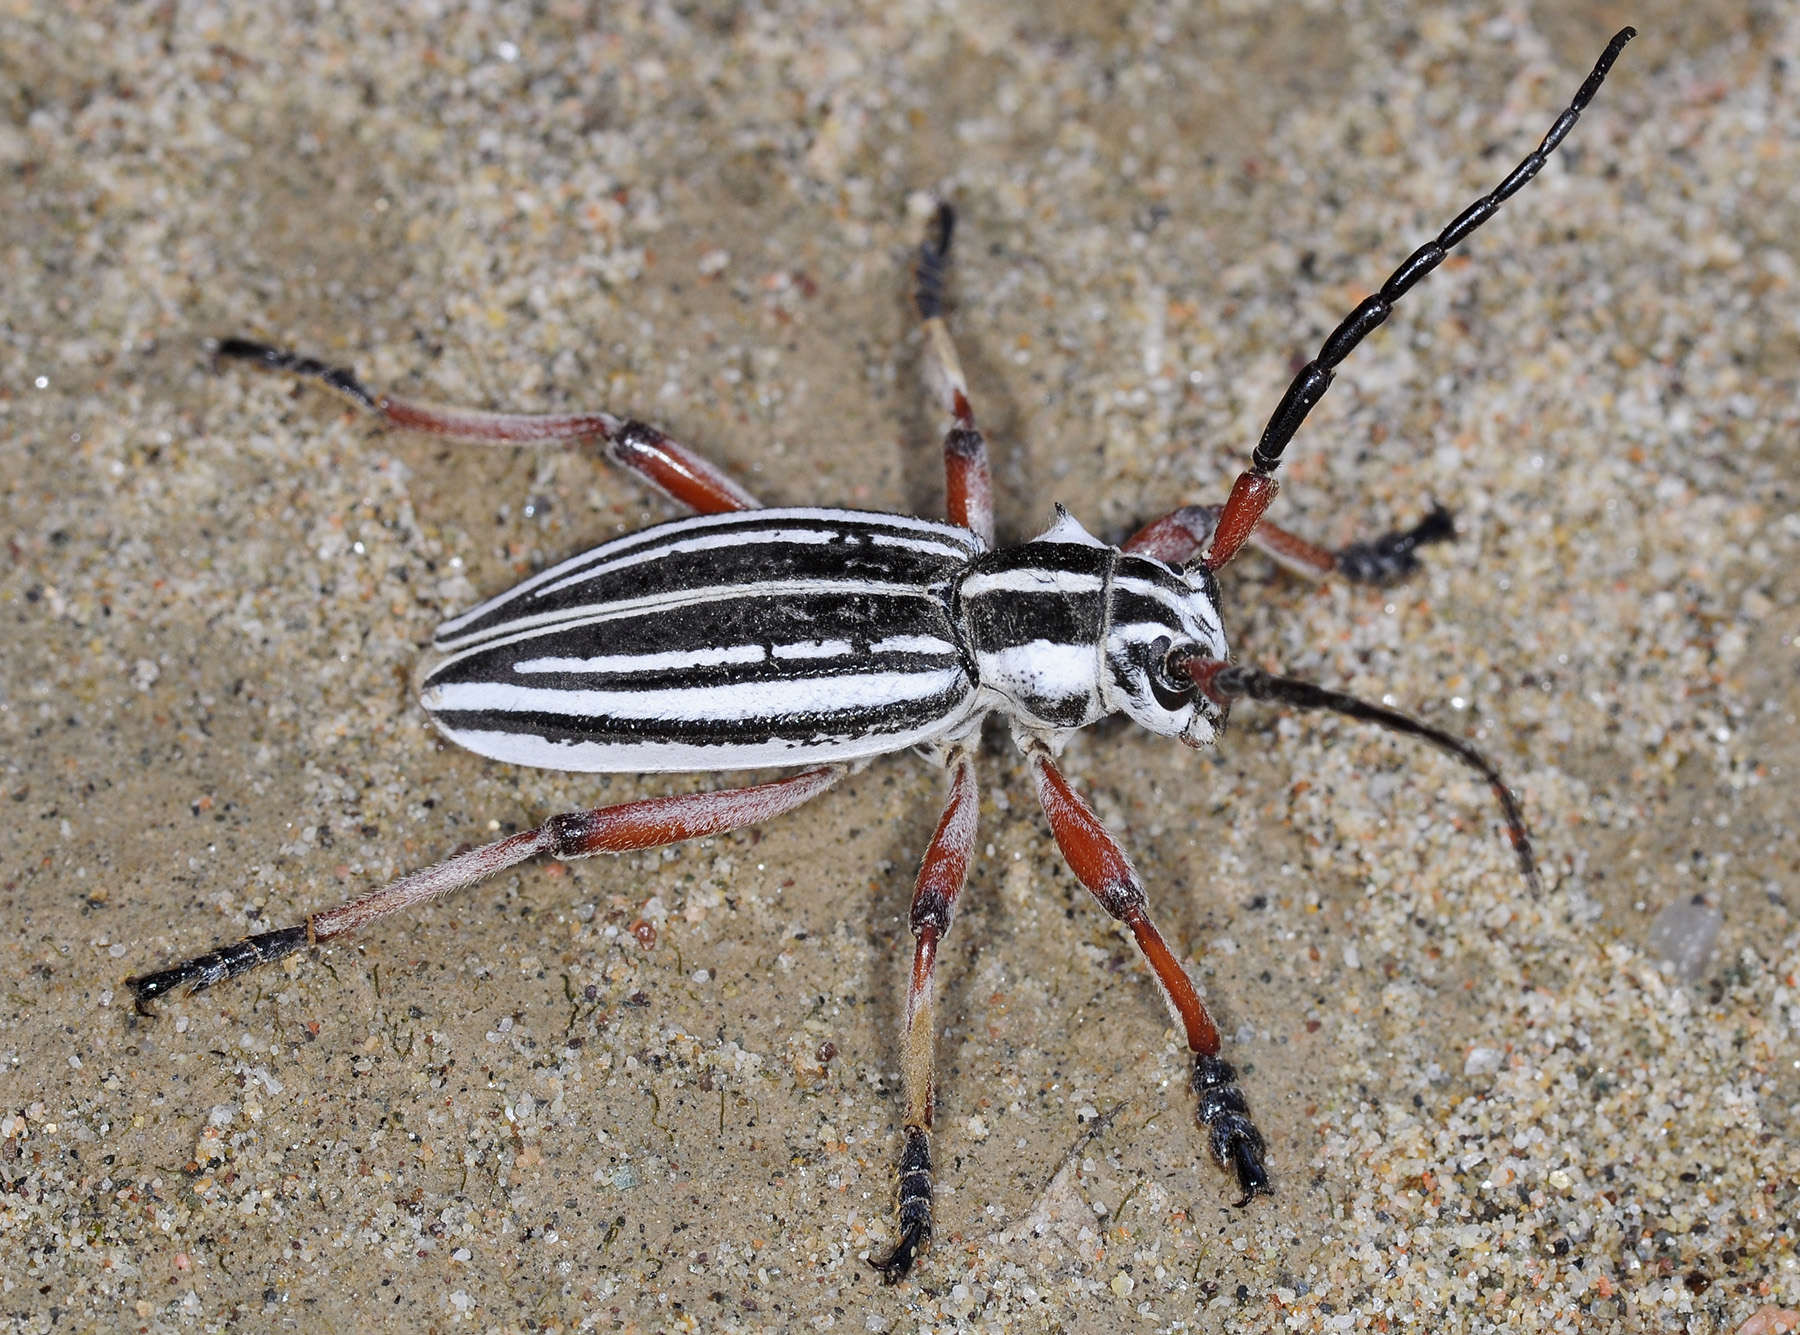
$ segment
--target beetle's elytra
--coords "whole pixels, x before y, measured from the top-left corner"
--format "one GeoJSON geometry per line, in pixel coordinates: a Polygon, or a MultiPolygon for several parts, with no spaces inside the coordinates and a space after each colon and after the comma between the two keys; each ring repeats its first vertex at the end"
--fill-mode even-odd
{"type": "Polygon", "coordinates": [[[1026,756],[1056,843],[1079,880],[1133,934],[1193,1052],[1197,1120],[1218,1163],[1235,1174],[1244,1203],[1271,1188],[1263,1142],[1214,1023],[1186,971],[1149,918],[1145,890],[1127,855],[1060,773],[1055,759],[1070,733],[1115,712],[1195,747],[1218,739],[1233,700],[1246,697],[1358,717],[1433,743],[1481,773],[1496,794],[1524,876],[1536,881],[1523,815],[1493,765],[1468,743],[1385,707],[1230,661],[1216,574],[1247,543],[1306,575],[1386,583],[1416,567],[1416,548],[1451,535],[1449,515],[1436,509],[1414,528],[1332,553],[1263,522],[1283,452],[1343,361],[1413,287],[1540,170],[1591,100],[1634,30],[1620,31],[1538,147],[1498,185],[1409,258],[1344,320],[1290,384],[1224,506],[1180,508],[1115,547],[1090,536],[1069,513],[1022,547],[995,550],[988,457],[941,308],[954,216],[941,205],[918,256],[917,299],[938,400],[946,414],[947,523],[829,508],[766,509],[712,463],[652,427],[601,413],[527,416],[444,410],[403,402],[365,388],[352,373],[245,339],[224,340],[217,353],[322,380],[397,426],[464,441],[601,441],[609,457],[698,513],[585,551],[442,625],[421,680],[421,703],[451,740],[498,761],[575,771],[628,772],[800,767],[801,772],[747,788],[644,800],[554,817],[540,827],[458,855],[341,906],[129,981],[140,1007],[177,987],[199,990],[542,854],[562,859],[650,848],[759,823],[803,804],[870,757],[916,747],[946,767],[949,798],[920,866],[909,920],[917,944],[903,1011],[905,1102],[895,1244],[875,1265],[891,1280],[904,1276],[932,1234],[933,972],[966,880],[976,833],[975,743],[988,716],[1003,715],[1026,756]]]}

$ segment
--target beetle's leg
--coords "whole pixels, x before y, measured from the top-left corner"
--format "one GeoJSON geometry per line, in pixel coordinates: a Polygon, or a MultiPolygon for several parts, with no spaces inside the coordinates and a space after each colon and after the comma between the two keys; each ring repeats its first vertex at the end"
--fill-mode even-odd
{"type": "Polygon", "coordinates": [[[992,477],[984,437],[976,427],[965,378],[943,315],[943,289],[948,267],[956,214],[948,203],[940,202],[920,247],[917,268],[916,303],[923,325],[927,374],[939,404],[950,420],[944,440],[947,516],[950,523],[972,529],[991,547],[994,540],[992,477]]]}
{"type": "Polygon", "coordinates": [[[1122,551],[1159,560],[1174,566],[1184,565],[1205,550],[1217,525],[1220,506],[1189,505],[1184,506],[1145,525],[1127,539],[1121,546],[1122,551]]]}
{"type": "Polygon", "coordinates": [[[1195,1059],[1191,1085],[1198,1099],[1197,1123],[1208,1132],[1211,1151],[1221,1167],[1234,1171],[1243,1196],[1236,1204],[1245,1206],[1256,1194],[1272,1192],[1264,1162],[1265,1143],[1251,1120],[1234,1068],[1219,1056],[1221,1042],[1217,1028],[1184,968],[1148,917],[1145,891],[1140,878],[1123,849],[1060,772],[1046,746],[1034,741],[1026,745],[1038,796],[1059,848],[1071,869],[1109,915],[1128,926],[1160,986],[1173,1017],[1181,1024],[1195,1059]]]}
{"type": "MultiPolygon", "coordinates": [[[[1418,570],[1417,547],[1454,538],[1455,529],[1449,510],[1437,506],[1416,525],[1333,551],[1270,523],[1260,523],[1245,541],[1289,571],[1310,579],[1323,579],[1335,573],[1353,582],[1386,585],[1403,580],[1418,570]]],[[[1175,566],[1186,563],[1204,551],[1218,524],[1221,507],[1188,505],[1143,527],[1123,544],[1122,551],[1157,558],[1175,566]]]]}
{"type": "Polygon", "coordinates": [[[1251,469],[1239,476],[1219,522],[1216,538],[1205,562],[1215,571],[1230,560],[1247,540],[1276,492],[1275,472],[1286,447],[1333,380],[1337,368],[1361,342],[1390,316],[1396,303],[1540,171],[1594,97],[1626,43],[1637,35],[1630,26],[1615,34],[1567,108],[1562,112],[1538,146],[1489,193],[1465,209],[1433,240],[1418,248],[1386,279],[1379,292],[1364,299],[1327,338],[1315,358],[1298,373],[1282,397],[1253,452],[1251,469]]]}
{"type": "Polygon", "coordinates": [[[910,925],[915,938],[915,954],[906,997],[902,1043],[903,1086],[905,1099],[904,1142],[899,1168],[898,1197],[899,1236],[887,1257],[870,1262],[890,1284],[902,1279],[932,1235],[931,1132],[934,1104],[933,1078],[935,1027],[933,1005],[934,978],[939,949],[954,919],[958,899],[965,884],[977,828],[978,799],[973,757],[967,750],[957,750],[950,760],[950,794],[937,828],[921,862],[910,912],[910,925]]]}
{"type": "Polygon", "coordinates": [[[836,766],[811,770],[779,781],[747,788],[646,799],[593,810],[556,815],[541,826],[456,855],[351,902],[310,916],[302,925],[249,937],[169,968],[128,979],[141,1013],[153,999],[185,985],[190,995],[315,942],[346,934],[372,922],[465,887],[542,853],[565,861],[604,852],[616,853],[648,849],[757,824],[794,809],[826,790],[845,772],[836,766]]]}
{"type": "Polygon", "coordinates": [[[217,356],[253,361],[262,366],[320,380],[398,427],[467,442],[502,444],[602,441],[607,457],[681,503],[703,514],[759,508],[761,503],[713,463],[653,427],[602,412],[532,415],[435,408],[406,401],[373,391],[359,382],[351,371],[250,340],[232,338],[219,342],[217,356]]]}

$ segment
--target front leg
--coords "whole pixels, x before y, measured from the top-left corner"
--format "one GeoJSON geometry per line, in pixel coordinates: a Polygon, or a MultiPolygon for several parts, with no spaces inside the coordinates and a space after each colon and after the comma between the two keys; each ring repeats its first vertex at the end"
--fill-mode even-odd
{"type": "Polygon", "coordinates": [[[906,996],[902,1043],[903,1090],[905,1099],[904,1138],[898,1181],[898,1237],[887,1257],[870,1263],[890,1285],[903,1279],[932,1234],[931,1130],[934,1108],[934,980],[939,948],[952,923],[967,876],[977,829],[978,795],[972,754],[959,748],[949,759],[951,791],[937,828],[921,862],[910,913],[910,925],[917,944],[906,996]]]}
{"type": "MultiPolygon", "coordinates": [[[[1332,551],[1267,522],[1259,523],[1245,540],[1247,545],[1262,552],[1286,570],[1317,581],[1336,574],[1352,582],[1383,586],[1399,582],[1419,570],[1418,547],[1452,539],[1456,535],[1450,511],[1436,505],[1418,524],[1332,551]]],[[[1217,530],[1222,506],[1186,506],[1147,525],[1126,541],[1121,550],[1158,559],[1174,565],[1185,564],[1204,551],[1217,530]]]]}
{"type": "Polygon", "coordinates": [[[1158,981],[1173,1017],[1182,1027],[1195,1060],[1190,1084],[1197,1097],[1197,1124],[1208,1133],[1211,1152],[1220,1167],[1235,1172],[1242,1194],[1238,1206],[1247,1205],[1258,1193],[1273,1193],[1264,1163],[1265,1142],[1252,1121],[1233,1066],[1218,1055],[1222,1044],[1218,1030],[1186,971],[1149,918],[1143,884],[1123,849],[1063,776],[1043,743],[1034,741],[1026,746],[1039,799],[1063,856],[1073,872],[1111,917],[1126,924],[1158,981]]]}

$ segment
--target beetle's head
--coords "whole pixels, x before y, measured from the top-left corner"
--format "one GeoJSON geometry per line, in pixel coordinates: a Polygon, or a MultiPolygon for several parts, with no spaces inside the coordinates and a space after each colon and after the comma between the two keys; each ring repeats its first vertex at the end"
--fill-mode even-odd
{"type": "Polygon", "coordinates": [[[1213,743],[1224,726],[1229,708],[1204,695],[1181,665],[1190,658],[1226,659],[1228,652],[1218,606],[1218,587],[1212,572],[1198,561],[1186,572],[1149,558],[1123,554],[1118,560],[1112,580],[1104,646],[1107,704],[1152,731],[1195,747],[1213,743]]]}

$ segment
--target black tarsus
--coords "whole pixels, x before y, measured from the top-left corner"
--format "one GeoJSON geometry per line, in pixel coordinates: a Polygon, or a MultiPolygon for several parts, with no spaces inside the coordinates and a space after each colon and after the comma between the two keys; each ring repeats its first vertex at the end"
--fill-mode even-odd
{"type": "Polygon", "coordinates": [[[1299,679],[1275,675],[1244,664],[1232,664],[1206,674],[1201,687],[1217,701],[1246,697],[1260,701],[1286,704],[1300,709],[1329,711],[1377,724],[1392,731],[1419,738],[1458,759],[1482,775],[1499,801],[1521,873],[1534,894],[1542,889],[1527,827],[1519,804],[1494,765],[1471,743],[1398,711],[1299,679]]]}
{"type": "Polygon", "coordinates": [[[932,1232],[931,1199],[931,1164],[929,1132],[915,1127],[908,1127],[899,1167],[898,1197],[899,1203],[899,1237],[888,1255],[881,1259],[869,1258],[869,1265],[882,1275],[884,1283],[895,1284],[904,1279],[918,1256],[929,1243],[932,1232]]]}
{"type": "Polygon", "coordinates": [[[188,985],[188,995],[193,995],[227,979],[238,976],[260,965],[283,958],[308,944],[310,937],[309,925],[304,923],[297,926],[254,935],[154,973],[128,978],[124,983],[135,992],[135,1007],[140,1014],[153,1014],[147,1003],[183,985],[188,985]]]}
{"type": "Polygon", "coordinates": [[[233,337],[220,340],[214,350],[216,357],[252,361],[269,370],[285,371],[320,380],[328,386],[353,398],[364,407],[379,411],[382,405],[376,395],[358,381],[351,370],[331,366],[318,360],[251,340],[233,337]]]}
{"type": "Polygon", "coordinates": [[[940,201],[925,239],[919,249],[916,278],[916,304],[922,321],[941,317],[943,308],[943,294],[955,224],[955,211],[949,203],[940,201]]]}
{"type": "Polygon", "coordinates": [[[1386,585],[1401,581],[1417,571],[1421,565],[1415,554],[1417,547],[1454,539],[1455,531],[1452,513],[1441,506],[1437,506],[1419,522],[1409,529],[1382,535],[1368,542],[1352,543],[1334,553],[1339,573],[1353,582],[1386,585]]]}
{"type": "Polygon", "coordinates": [[[1243,1208],[1258,1194],[1274,1194],[1263,1159],[1267,1146],[1250,1117],[1234,1066],[1220,1057],[1202,1054],[1196,1056],[1191,1086],[1199,1101],[1195,1120],[1208,1133],[1211,1152],[1220,1167],[1235,1172],[1243,1196],[1234,1204],[1243,1208]]]}
{"type": "Polygon", "coordinates": [[[1413,252],[1388,278],[1379,292],[1363,300],[1326,339],[1317,356],[1296,375],[1273,413],[1252,456],[1252,472],[1266,476],[1278,469],[1283,452],[1311,410],[1330,387],[1336,368],[1375,329],[1389,317],[1395,302],[1447,257],[1448,252],[1494,215],[1501,205],[1540,171],[1596,94],[1624,46],[1638,34],[1628,26],[1614,36],[1573,99],[1537,147],[1493,191],[1464,210],[1432,241],[1413,252]]]}

